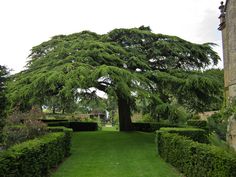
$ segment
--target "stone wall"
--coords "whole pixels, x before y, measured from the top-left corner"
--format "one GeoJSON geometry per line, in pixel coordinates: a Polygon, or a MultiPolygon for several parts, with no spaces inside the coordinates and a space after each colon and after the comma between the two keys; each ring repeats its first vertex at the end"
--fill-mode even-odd
{"type": "MultiPolygon", "coordinates": [[[[222,31],[223,53],[224,61],[224,77],[225,95],[227,103],[230,104],[232,100],[236,98],[236,0],[227,0],[225,6],[224,6],[222,1],[220,8],[219,9],[221,10],[220,21],[221,21],[219,29],[220,30],[222,31]]],[[[236,151],[236,120],[234,115],[232,115],[229,119],[228,129],[227,136],[227,141],[231,147],[233,147],[236,151]]]]}

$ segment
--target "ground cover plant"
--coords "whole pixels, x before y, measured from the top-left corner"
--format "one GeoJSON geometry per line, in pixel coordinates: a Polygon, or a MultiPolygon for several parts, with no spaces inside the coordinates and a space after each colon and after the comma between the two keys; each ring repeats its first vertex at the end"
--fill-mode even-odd
{"type": "Polygon", "coordinates": [[[53,177],[98,177],[143,177],[181,177],[181,175],[172,167],[166,163],[158,156],[156,154],[154,139],[155,135],[153,133],[133,132],[125,133],[127,132],[110,131],[106,127],[106,131],[74,133],[72,139],[72,154],[58,169],[52,176],[53,177]]]}

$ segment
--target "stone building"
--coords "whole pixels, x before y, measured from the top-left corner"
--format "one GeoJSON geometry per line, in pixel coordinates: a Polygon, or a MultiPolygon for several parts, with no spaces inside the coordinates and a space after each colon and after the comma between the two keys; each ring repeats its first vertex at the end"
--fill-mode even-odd
{"type": "MultiPolygon", "coordinates": [[[[219,8],[221,12],[219,19],[220,19],[220,24],[218,29],[222,31],[223,50],[224,66],[224,84],[226,101],[229,105],[236,97],[236,0],[226,0],[225,4],[225,6],[223,2],[221,2],[221,6],[219,8]]],[[[236,151],[236,121],[235,119],[232,115],[229,121],[227,139],[228,142],[230,146],[232,146],[236,151]]]]}

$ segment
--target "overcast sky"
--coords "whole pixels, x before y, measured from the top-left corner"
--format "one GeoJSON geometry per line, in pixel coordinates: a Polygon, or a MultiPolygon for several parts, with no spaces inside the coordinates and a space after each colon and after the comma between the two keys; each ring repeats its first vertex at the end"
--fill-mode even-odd
{"type": "MultiPolygon", "coordinates": [[[[32,47],[50,39],[50,37],[61,34],[69,34],[85,30],[89,30],[100,34],[108,32],[115,28],[127,28],[138,27],[142,25],[150,26],[153,32],[178,36],[189,41],[197,43],[213,42],[221,45],[215,49],[222,57],[221,40],[221,33],[217,30],[219,22],[218,18],[219,14],[218,8],[220,4],[220,0],[115,0],[26,0],[1,0],[0,3],[0,55],[0,65],[4,65],[16,72],[18,72],[24,68],[29,54],[32,47]]],[[[222,67],[222,63],[218,66],[222,67]]]]}

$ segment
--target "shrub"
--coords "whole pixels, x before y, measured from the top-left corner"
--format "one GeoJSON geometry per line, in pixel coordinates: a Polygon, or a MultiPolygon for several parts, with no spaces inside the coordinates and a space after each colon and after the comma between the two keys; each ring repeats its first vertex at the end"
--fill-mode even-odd
{"type": "Polygon", "coordinates": [[[170,163],[174,166],[181,172],[185,174],[186,176],[191,177],[236,177],[236,155],[232,153],[227,152],[217,147],[199,143],[193,141],[185,137],[175,134],[165,132],[157,131],[157,140],[156,138],[157,146],[157,150],[160,156],[166,161],[170,163]]]}
{"type": "Polygon", "coordinates": [[[187,121],[187,125],[190,126],[199,128],[206,129],[207,125],[207,121],[203,120],[194,120],[192,119],[187,121]]]}
{"type": "Polygon", "coordinates": [[[57,166],[63,159],[69,155],[70,147],[70,141],[71,137],[69,132],[64,133],[63,131],[58,133],[51,133],[39,138],[33,139],[35,140],[30,140],[14,146],[5,151],[0,152],[0,171],[1,177],[41,177],[48,176],[50,168],[57,166]]]}
{"type": "Polygon", "coordinates": [[[17,125],[19,126],[5,126],[3,130],[4,144],[5,148],[7,148],[15,144],[17,144],[27,140],[28,134],[28,132],[26,126],[22,125],[17,125]]]}
{"type": "Polygon", "coordinates": [[[229,115],[227,115],[223,114],[222,110],[221,112],[213,114],[213,115],[208,118],[208,123],[209,131],[211,132],[215,132],[222,140],[226,140],[226,138],[227,128],[229,115]]]}
{"type": "Polygon", "coordinates": [[[13,114],[12,115],[8,117],[6,125],[3,129],[4,141],[5,147],[9,147],[15,144],[20,143],[29,139],[31,139],[35,138],[39,136],[45,135],[47,132],[47,125],[42,122],[37,120],[37,119],[32,118],[32,116],[37,114],[39,114],[34,111],[36,110],[32,110],[32,111],[28,113],[24,113],[17,111],[13,112],[13,114]]]}
{"type": "Polygon", "coordinates": [[[135,122],[137,123],[132,123],[132,129],[135,131],[151,132],[153,132],[160,129],[162,127],[177,127],[179,126],[174,124],[158,123],[143,123],[139,122],[141,123],[135,122]]]}
{"type": "Polygon", "coordinates": [[[165,128],[160,128],[160,131],[171,133],[175,133],[180,135],[185,136],[193,140],[194,141],[196,141],[200,143],[209,143],[208,137],[208,133],[205,130],[197,128],[167,128],[163,127],[165,128]]]}

